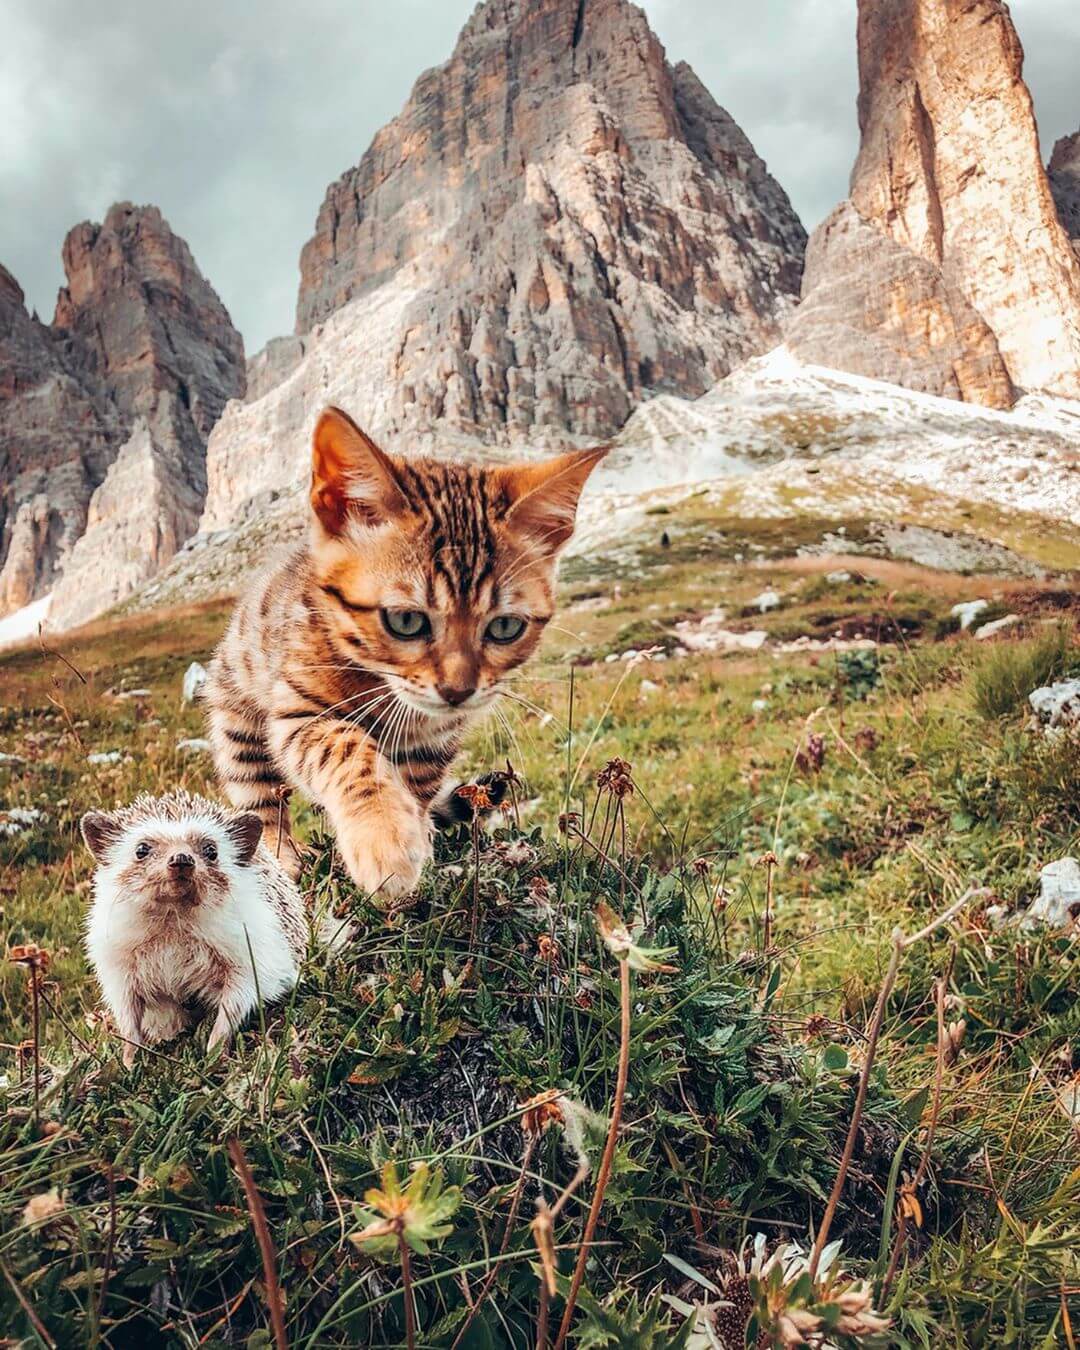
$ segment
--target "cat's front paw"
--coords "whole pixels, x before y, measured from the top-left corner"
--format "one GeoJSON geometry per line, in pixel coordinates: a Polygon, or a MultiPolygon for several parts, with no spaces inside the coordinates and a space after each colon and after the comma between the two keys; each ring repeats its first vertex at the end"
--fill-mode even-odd
{"type": "Polygon", "coordinates": [[[385,900],[395,900],[411,892],[419,881],[424,867],[432,856],[431,835],[424,820],[417,818],[384,825],[382,830],[369,829],[353,833],[349,839],[339,839],[339,845],[347,868],[354,882],[372,895],[385,900]]]}

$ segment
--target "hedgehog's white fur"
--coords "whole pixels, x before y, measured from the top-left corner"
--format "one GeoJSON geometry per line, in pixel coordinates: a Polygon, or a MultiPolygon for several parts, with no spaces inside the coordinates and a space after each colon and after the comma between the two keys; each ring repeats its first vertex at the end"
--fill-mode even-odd
{"type": "Polygon", "coordinates": [[[294,987],[307,943],[308,926],[301,894],[263,844],[244,862],[242,844],[230,829],[241,817],[200,797],[177,791],[160,798],[142,796],[129,806],[96,819],[96,832],[84,822],[84,832],[99,861],[86,929],[87,949],[118,1030],[125,1041],[124,1060],[130,1064],[138,1047],[174,1038],[187,1024],[185,1005],[196,1003],[217,1011],[208,1047],[226,1040],[260,1003],[275,1001],[294,987]],[[207,889],[200,904],[172,905],[155,899],[134,852],[141,841],[150,839],[164,858],[170,849],[192,850],[210,839],[219,852],[212,869],[199,861],[207,889]]]}

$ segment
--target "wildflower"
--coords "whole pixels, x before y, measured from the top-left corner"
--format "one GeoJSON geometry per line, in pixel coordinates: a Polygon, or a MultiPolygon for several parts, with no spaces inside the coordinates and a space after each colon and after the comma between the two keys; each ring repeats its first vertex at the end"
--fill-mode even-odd
{"type": "Polygon", "coordinates": [[[493,809],[493,803],[487,786],[479,783],[470,783],[459,786],[456,790],[456,794],[471,807],[474,818],[484,812],[493,809]]]}
{"type": "Polygon", "coordinates": [[[559,945],[548,933],[541,933],[537,940],[538,954],[540,959],[546,963],[553,966],[557,964],[559,959],[559,945]]]}
{"type": "Polygon", "coordinates": [[[573,811],[560,813],[558,820],[558,828],[561,833],[565,834],[573,832],[580,832],[580,813],[573,811]]]}
{"type": "Polygon", "coordinates": [[[945,1041],[944,1052],[946,1065],[952,1065],[957,1059],[966,1033],[967,1025],[966,1019],[961,1019],[947,1024],[945,1028],[945,1041]]]}
{"type": "Polygon", "coordinates": [[[26,965],[29,969],[43,972],[48,969],[50,961],[50,953],[34,942],[12,946],[8,949],[7,959],[12,962],[26,965]]]}
{"type": "Polygon", "coordinates": [[[826,756],[826,739],[818,733],[811,733],[807,736],[805,746],[797,751],[795,763],[801,772],[808,772],[819,773],[823,767],[826,756]]]}
{"type": "Polygon", "coordinates": [[[615,757],[609,761],[597,775],[597,786],[602,791],[609,791],[611,795],[621,800],[633,793],[632,767],[628,761],[615,757]]]}
{"type": "Polygon", "coordinates": [[[522,1132],[527,1136],[537,1136],[543,1134],[554,1124],[563,1124],[565,1117],[562,1107],[563,1095],[557,1090],[549,1090],[534,1095],[523,1104],[524,1108],[521,1118],[522,1132]]]}
{"type": "Polygon", "coordinates": [[[638,946],[625,921],[605,902],[599,902],[596,913],[600,934],[610,953],[620,961],[625,961],[630,969],[642,972],[655,972],[674,973],[677,968],[664,963],[665,958],[673,954],[674,949],[649,949],[638,946]]]}
{"type": "Polygon", "coordinates": [[[749,1238],[737,1254],[727,1254],[727,1269],[718,1276],[724,1301],[706,1311],[712,1319],[713,1343],[725,1350],[743,1350],[748,1342],[773,1346],[833,1345],[830,1332],[852,1337],[869,1336],[887,1330],[891,1322],[872,1307],[872,1292],[866,1281],[854,1281],[835,1269],[841,1243],[830,1243],[823,1249],[816,1276],[811,1278],[807,1254],[795,1243],[782,1243],[770,1255],[764,1234],[757,1234],[750,1245],[749,1238]]]}
{"type": "Polygon", "coordinates": [[[517,838],[509,841],[502,842],[497,846],[496,853],[499,859],[510,867],[523,868],[532,864],[536,858],[536,851],[525,839],[517,838]]]}
{"type": "Polygon", "coordinates": [[[427,1255],[432,1245],[451,1233],[454,1225],[445,1222],[460,1206],[462,1195],[459,1187],[444,1188],[441,1171],[432,1173],[425,1162],[417,1165],[406,1187],[402,1189],[394,1162],[388,1162],[382,1170],[382,1188],[370,1188],[365,1194],[366,1207],[357,1213],[364,1226],[360,1231],[349,1236],[351,1241],[376,1257],[392,1257],[397,1254],[399,1239],[418,1255],[427,1255]]]}
{"type": "Polygon", "coordinates": [[[543,906],[549,901],[551,894],[551,887],[549,881],[542,876],[536,876],[529,882],[529,894],[532,901],[539,906],[543,906]]]}
{"type": "Polygon", "coordinates": [[[872,727],[862,727],[854,735],[854,746],[865,753],[873,752],[879,744],[879,736],[872,727]]]}
{"type": "Polygon", "coordinates": [[[691,865],[693,870],[697,876],[704,878],[709,875],[711,864],[708,858],[702,856],[694,859],[691,865]]]}
{"type": "Polygon", "coordinates": [[[924,1217],[921,1204],[910,1181],[906,1181],[900,1188],[898,1207],[901,1215],[905,1220],[911,1220],[917,1228],[922,1228],[924,1217]]]}
{"type": "Polygon", "coordinates": [[[24,1225],[37,1227],[49,1223],[66,1210],[66,1204],[56,1188],[54,1187],[48,1191],[33,1195],[24,1207],[21,1218],[24,1225]]]}
{"type": "Polygon", "coordinates": [[[829,1019],[822,1014],[814,1014],[808,1016],[804,1023],[804,1035],[808,1040],[825,1033],[829,1027],[829,1019]]]}

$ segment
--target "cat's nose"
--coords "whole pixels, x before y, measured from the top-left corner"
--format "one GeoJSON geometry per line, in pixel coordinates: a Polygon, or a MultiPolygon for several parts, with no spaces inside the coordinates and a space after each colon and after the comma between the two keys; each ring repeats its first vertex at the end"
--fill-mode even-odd
{"type": "Polygon", "coordinates": [[[475,693],[475,686],[466,687],[443,684],[436,685],[436,691],[446,704],[455,707],[462,705],[475,693]]]}
{"type": "Polygon", "coordinates": [[[171,870],[182,873],[192,870],[195,865],[195,861],[192,855],[183,852],[179,852],[172,855],[168,861],[168,866],[171,870]]]}

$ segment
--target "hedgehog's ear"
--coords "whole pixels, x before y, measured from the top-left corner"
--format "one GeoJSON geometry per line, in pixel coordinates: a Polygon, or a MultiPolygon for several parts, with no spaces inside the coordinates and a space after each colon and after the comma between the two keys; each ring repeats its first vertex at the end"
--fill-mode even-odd
{"type": "Polygon", "coordinates": [[[262,836],[262,823],[260,817],[253,813],[245,813],[233,817],[228,824],[228,831],[236,849],[237,862],[242,865],[248,864],[253,858],[262,836]]]}
{"type": "Polygon", "coordinates": [[[100,862],[104,862],[109,849],[122,832],[121,826],[114,816],[98,811],[91,811],[84,814],[80,823],[81,833],[86,844],[96,860],[100,862]]]}

